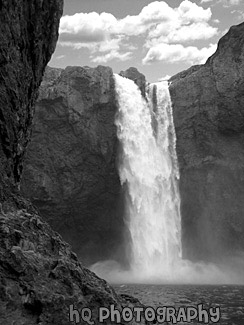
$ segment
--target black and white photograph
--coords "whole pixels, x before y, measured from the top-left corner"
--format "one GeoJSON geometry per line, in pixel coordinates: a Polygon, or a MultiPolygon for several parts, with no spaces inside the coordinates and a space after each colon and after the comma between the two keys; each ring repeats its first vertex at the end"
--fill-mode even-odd
{"type": "Polygon", "coordinates": [[[195,324],[244,325],[244,0],[0,0],[0,325],[86,325],[195,324]]]}

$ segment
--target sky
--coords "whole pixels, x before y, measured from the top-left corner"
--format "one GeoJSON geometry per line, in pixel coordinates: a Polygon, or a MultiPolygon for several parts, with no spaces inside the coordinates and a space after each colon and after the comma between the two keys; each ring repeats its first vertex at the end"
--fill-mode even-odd
{"type": "Polygon", "coordinates": [[[233,25],[237,25],[244,22],[244,0],[166,0],[162,1],[140,0],[64,0],[64,12],[60,22],[59,37],[56,49],[48,66],[65,68],[67,66],[86,66],[95,67],[99,65],[110,66],[116,74],[130,67],[135,67],[144,74],[149,82],[155,82],[166,79],[175,74],[188,68],[193,65],[205,63],[206,59],[216,51],[218,41],[229,29],[233,25]]]}

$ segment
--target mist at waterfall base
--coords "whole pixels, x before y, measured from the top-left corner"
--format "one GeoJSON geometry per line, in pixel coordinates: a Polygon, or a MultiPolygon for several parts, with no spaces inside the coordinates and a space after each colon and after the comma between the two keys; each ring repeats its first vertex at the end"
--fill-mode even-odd
{"type": "Polygon", "coordinates": [[[111,283],[186,284],[240,284],[244,283],[243,273],[244,265],[234,268],[228,266],[220,267],[212,263],[195,263],[182,259],[180,201],[180,197],[178,187],[179,173],[176,149],[176,140],[170,96],[167,82],[162,82],[150,85],[147,99],[143,98],[140,89],[133,81],[115,74],[114,77],[119,110],[116,118],[117,134],[122,149],[119,167],[119,172],[121,183],[126,189],[126,221],[130,235],[129,247],[130,261],[129,269],[123,269],[121,265],[114,260],[99,262],[93,265],[90,269],[111,283]]]}

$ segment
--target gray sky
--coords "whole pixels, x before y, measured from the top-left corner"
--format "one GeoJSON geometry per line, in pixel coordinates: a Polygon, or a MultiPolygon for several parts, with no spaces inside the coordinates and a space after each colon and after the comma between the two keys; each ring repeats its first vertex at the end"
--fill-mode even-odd
{"type": "Polygon", "coordinates": [[[49,65],[55,67],[65,67],[69,65],[88,66],[106,65],[112,67],[115,73],[133,66],[146,75],[148,81],[153,82],[165,77],[170,76],[189,67],[194,64],[204,63],[209,56],[215,51],[218,40],[232,25],[236,25],[244,21],[244,0],[168,0],[162,1],[134,0],[65,0],[64,13],[60,25],[60,38],[55,52],[49,65]]]}

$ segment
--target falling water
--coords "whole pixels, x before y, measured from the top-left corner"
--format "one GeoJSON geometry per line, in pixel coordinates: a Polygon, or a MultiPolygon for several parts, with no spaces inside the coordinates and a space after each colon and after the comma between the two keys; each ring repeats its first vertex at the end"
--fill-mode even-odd
{"type": "Polygon", "coordinates": [[[115,261],[111,260],[98,262],[91,266],[92,270],[109,281],[116,283],[199,283],[203,284],[230,283],[244,283],[242,267],[235,270],[231,267],[223,268],[211,263],[200,262],[196,263],[181,258],[181,233],[180,200],[178,186],[179,172],[176,151],[176,141],[170,97],[167,83],[158,83],[150,86],[148,99],[144,100],[140,91],[134,82],[118,75],[114,75],[119,110],[116,118],[117,134],[121,144],[121,151],[119,169],[120,179],[125,189],[126,195],[126,220],[131,238],[129,247],[130,251],[130,270],[125,270],[115,261]]]}
{"type": "Polygon", "coordinates": [[[122,146],[122,151],[119,171],[121,183],[125,185],[127,193],[127,222],[131,237],[131,269],[147,277],[154,276],[158,273],[165,278],[170,279],[175,265],[181,256],[181,236],[180,201],[177,184],[179,174],[175,148],[175,136],[170,98],[167,83],[161,83],[151,86],[150,95],[148,102],[143,98],[140,91],[133,81],[119,76],[115,75],[117,97],[119,104],[119,110],[116,121],[117,133],[122,146]],[[155,116],[157,127],[153,129],[152,117],[155,116]]]}

